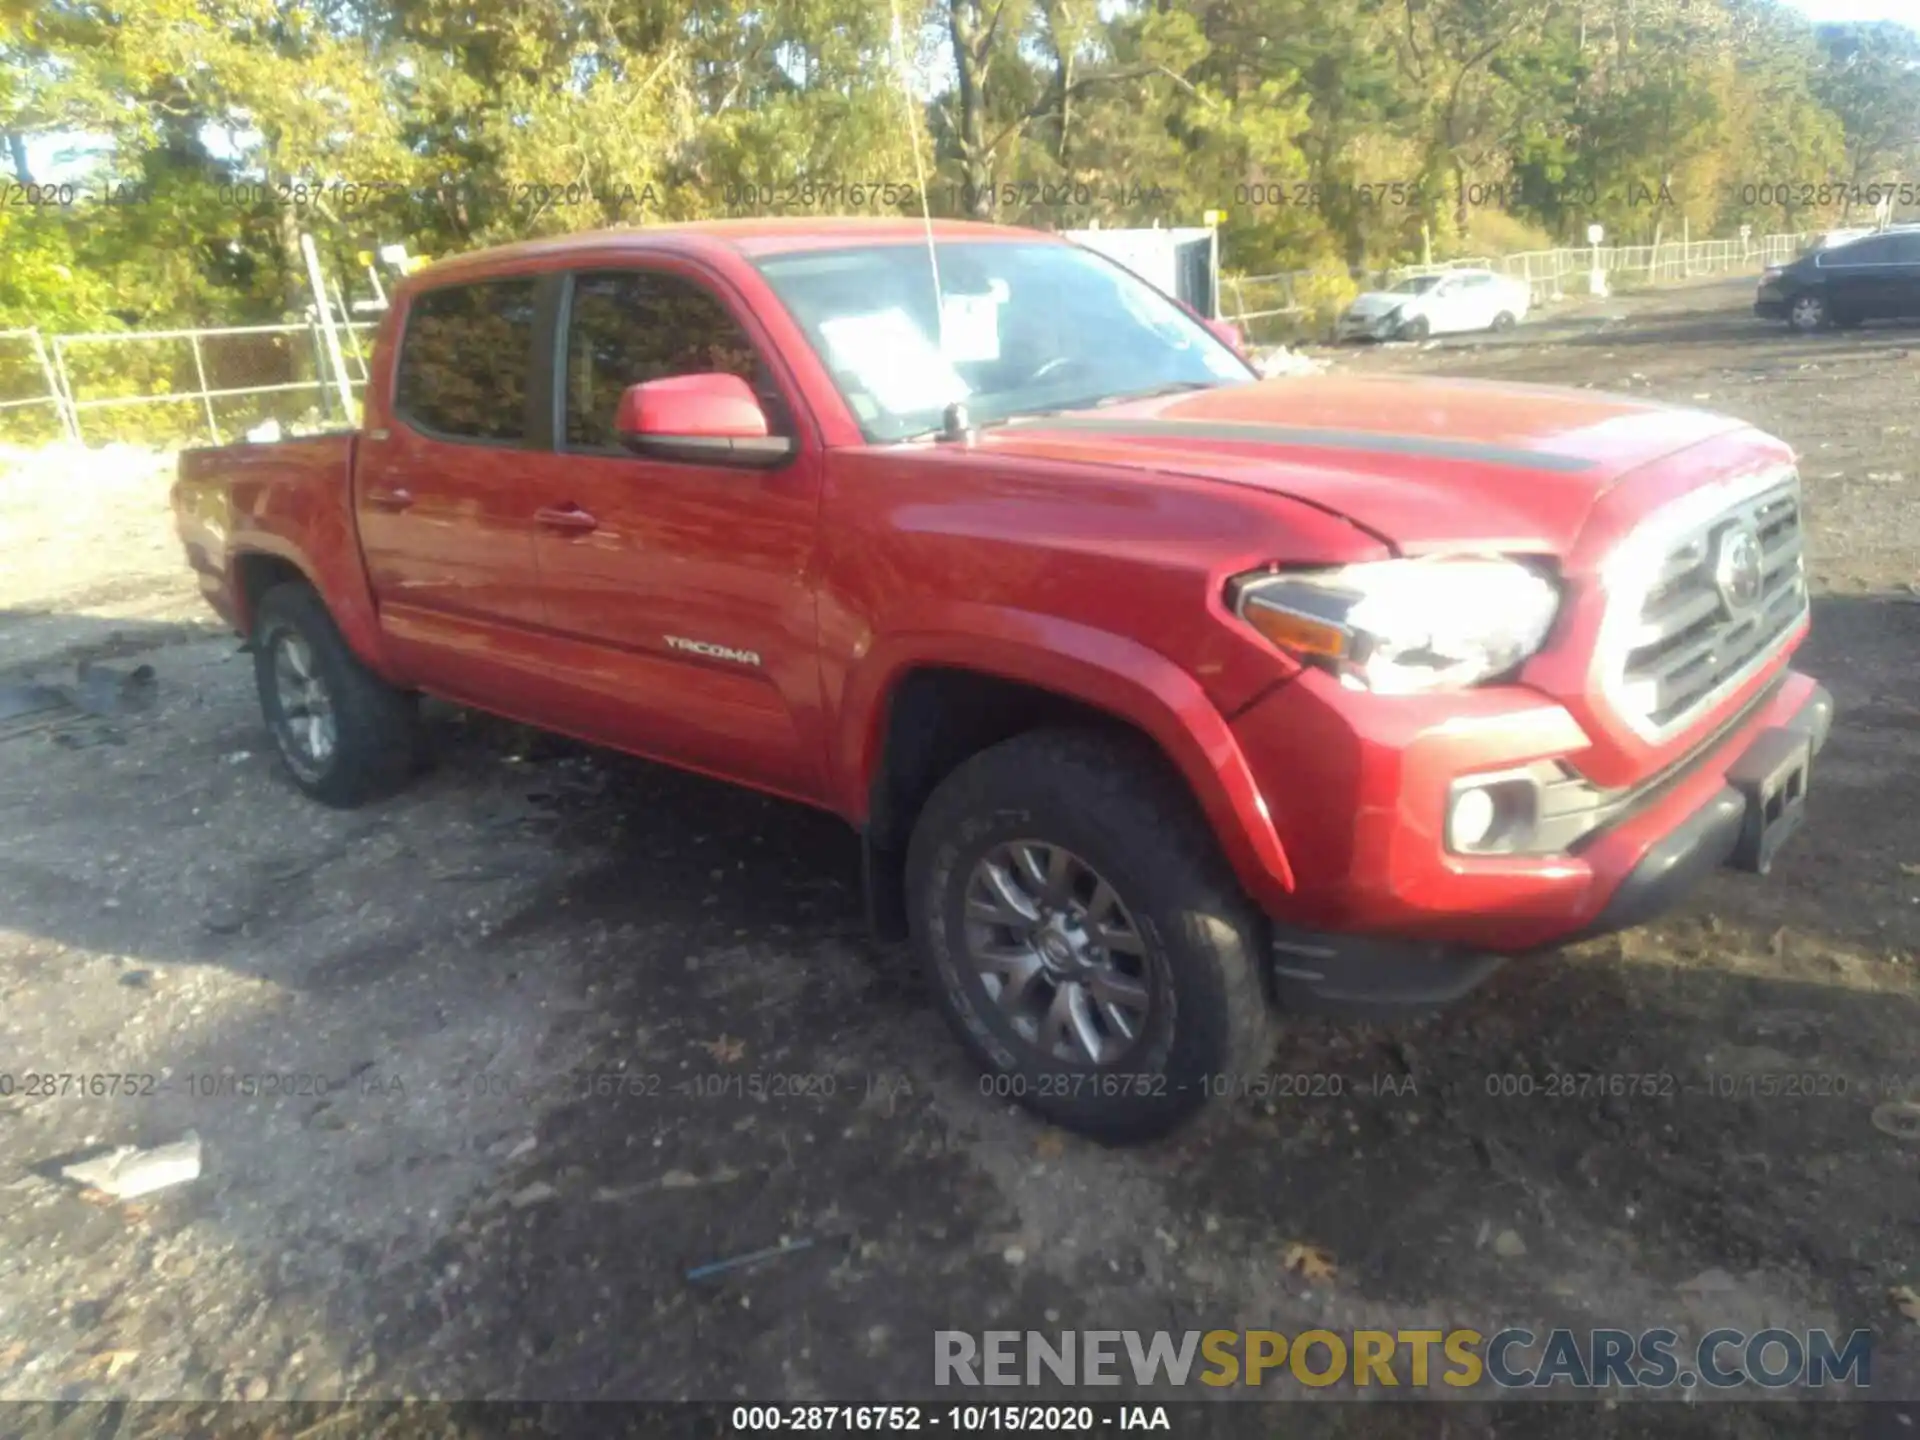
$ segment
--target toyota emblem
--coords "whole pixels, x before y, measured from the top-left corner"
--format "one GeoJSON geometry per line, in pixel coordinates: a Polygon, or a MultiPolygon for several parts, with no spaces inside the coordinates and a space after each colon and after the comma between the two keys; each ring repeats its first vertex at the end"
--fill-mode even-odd
{"type": "Polygon", "coordinates": [[[1751,527],[1742,525],[1729,530],[1720,538],[1714,570],[1715,585],[1729,612],[1739,614],[1751,609],[1760,599],[1763,579],[1761,546],[1757,535],[1751,527]]]}

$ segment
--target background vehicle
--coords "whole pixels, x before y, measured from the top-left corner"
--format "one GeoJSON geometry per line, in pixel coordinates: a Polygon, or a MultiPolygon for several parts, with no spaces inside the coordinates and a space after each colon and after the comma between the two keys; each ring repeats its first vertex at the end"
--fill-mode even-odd
{"type": "Polygon", "coordinates": [[[1787,662],[1807,630],[1798,480],[1787,446],[1727,417],[1544,388],[1314,377],[1262,382],[1192,314],[1105,260],[1053,238],[974,224],[816,220],[657,227],[543,241],[443,262],[406,280],[381,326],[359,435],[185,452],[173,503],[203,593],[253,644],[261,705],[295,782],[326,803],[356,805],[404,783],[419,752],[414,696],[426,692],[830,810],[860,829],[874,930],[911,941],[956,1035],[1010,1095],[1060,1123],[1112,1140],[1161,1133],[1265,1064],[1274,1006],[1427,1004],[1465,993],[1509,957],[1645,919],[1717,865],[1761,871],[1796,824],[1832,704],[1787,662]]]}
{"type": "Polygon", "coordinates": [[[1485,269],[1463,269],[1412,277],[1383,292],[1368,292],[1356,298],[1336,325],[1336,339],[1421,339],[1433,334],[1507,329],[1524,319],[1530,307],[1530,288],[1524,283],[1485,269]]]}
{"type": "Polygon", "coordinates": [[[1768,269],[1761,278],[1754,309],[1758,318],[1786,320],[1794,329],[1808,333],[1831,325],[1850,326],[1872,320],[1920,319],[1920,229],[1897,227],[1829,248],[1812,251],[1786,266],[1768,269]]]}

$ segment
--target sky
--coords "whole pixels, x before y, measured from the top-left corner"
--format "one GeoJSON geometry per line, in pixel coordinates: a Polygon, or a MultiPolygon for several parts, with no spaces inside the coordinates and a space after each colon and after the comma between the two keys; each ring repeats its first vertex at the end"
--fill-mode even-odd
{"type": "Polygon", "coordinates": [[[1920,0],[1789,0],[1790,4],[1816,22],[1843,22],[1885,20],[1903,21],[1920,29],[1920,0]]]}

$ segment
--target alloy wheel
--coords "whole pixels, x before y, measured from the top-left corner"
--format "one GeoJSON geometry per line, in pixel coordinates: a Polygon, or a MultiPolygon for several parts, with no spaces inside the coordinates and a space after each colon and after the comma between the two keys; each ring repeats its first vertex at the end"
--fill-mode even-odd
{"type": "Polygon", "coordinates": [[[278,713],[275,725],[276,738],[289,763],[301,774],[312,778],[325,771],[333,756],[338,740],[337,722],[331,696],[318,668],[312,647],[305,638],[290,629],[277,633],[272,646],[272,670],[278,713]]]}
{"type": "Polygon", "coordinates": [[[967,954],[989,998],[1010,1028],[1029,1044],[1054,1060],[1095,1065],[1112,1064],[1129,1050],[1145,1030],[1154,999],[1145,944],[1135,920],[1117,891],[1082,858],[1056,843],[1022,839],[997,846],[976,862],[967,882],[964,922],[967,954]]]}

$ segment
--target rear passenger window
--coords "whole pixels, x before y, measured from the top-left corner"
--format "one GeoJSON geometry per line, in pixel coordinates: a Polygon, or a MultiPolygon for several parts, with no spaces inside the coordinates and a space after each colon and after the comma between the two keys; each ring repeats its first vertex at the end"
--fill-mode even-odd
{"type": "Polygon", "coordinates": [[[1822,268],[1844,268],[1895,263],[1894,240],[1898,237],[1883,236],[1861,240],[1837,247],[1825,253],[1819,262],[1822,268]]]}
{"type": "Polygon", "coordinates": [[[426,291],[411,302],[399,361],[395,398],[397,412],[425,429],[455,438],[501,442],[526,441],[527,388],[533,348],[535,281],[529,277],[426,291]]]}
{"type": "Polygon", "coordinates": [[[1894,237],[1894,248],[1893,263],[1908,265],[1920,265],[1920,232],[1900,234],[1894,237]]]}
{"type": "Polygon", "coordinates": [[[613,425],[622,392],[631,385],[693,373],[722,372],[738,375],[752,385],[773,418],[778,412],[778,393],[749,339],[715,296],[690,281],[665,273],[626,271],[577,275],[574,283],[568,321],[565,430],[568,445],[585,448],[617,448],[613,425]]]}

